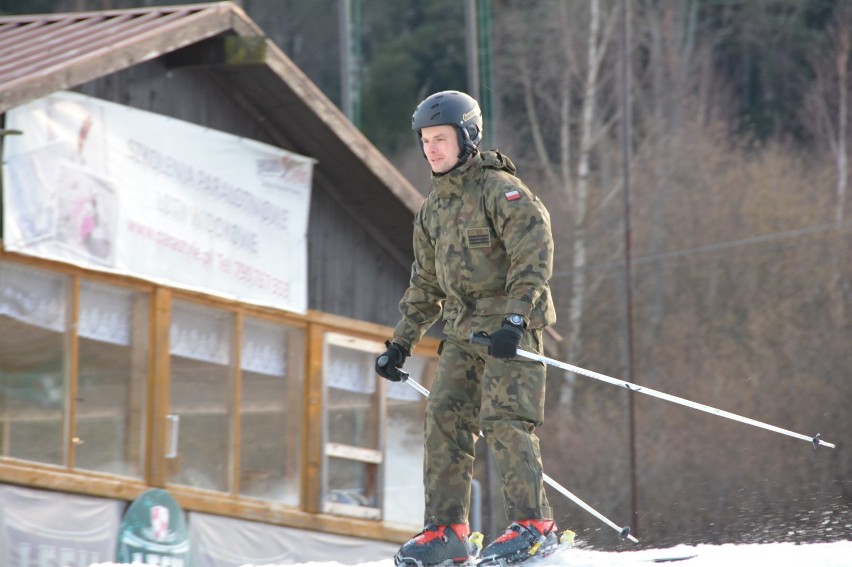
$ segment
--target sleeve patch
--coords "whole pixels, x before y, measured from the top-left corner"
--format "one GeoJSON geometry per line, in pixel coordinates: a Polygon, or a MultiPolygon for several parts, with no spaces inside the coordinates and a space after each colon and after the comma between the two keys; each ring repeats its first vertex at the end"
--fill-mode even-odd
{"type": "Polygon", "coordinates": [[[513,201],[517,200],[521,198],[521,192],[516,189],[504,193],[505,198],[509,201],[513,201]]]}

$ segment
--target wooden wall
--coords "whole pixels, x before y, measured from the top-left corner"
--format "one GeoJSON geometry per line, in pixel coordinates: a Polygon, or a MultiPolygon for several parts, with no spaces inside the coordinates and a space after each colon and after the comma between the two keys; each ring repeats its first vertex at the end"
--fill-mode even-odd
{"type": "MultiPolygon", "coordinates": [[[[334,155],[324,156],[310,156],[320,160],[315,170],[310,210],[308,248],[309,252],[308,297],[310,309],[390,326],[394,326],[399,316],[397,304],[408,282],[410,264],[405,264],[388,252],[374,234],[366,230],[342,199],[333,195],[345,195],[346,187],[331,188],[323,174],[324,168],[333,166],[334,155]]],[[[85,84],[75,90],[84,94],[172,117],[296,151],[299,144],[286,132],[274,132],[275,142],[265,126],[239,109],[204,67],[168,68],[161,58],[85,84]]],[[[282,242],[282,261],[286,261],[286,245],[282,242]]]]}

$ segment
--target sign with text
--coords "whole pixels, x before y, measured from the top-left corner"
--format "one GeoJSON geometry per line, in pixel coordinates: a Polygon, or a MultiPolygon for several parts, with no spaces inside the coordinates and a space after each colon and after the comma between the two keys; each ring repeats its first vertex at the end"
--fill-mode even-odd
{"type": "Polygon", "coordinates": [[[3,171],[3,236],[5,249],[34,256],[67,262],[88,268],[129,275],[168,285],[300,313],[307,312],[307,227],[314,160],[272,146],[163,116],[70,92],[58,92],[7,112],[5,127],[22,131],[22,135],[6,137],[3,171]]]}

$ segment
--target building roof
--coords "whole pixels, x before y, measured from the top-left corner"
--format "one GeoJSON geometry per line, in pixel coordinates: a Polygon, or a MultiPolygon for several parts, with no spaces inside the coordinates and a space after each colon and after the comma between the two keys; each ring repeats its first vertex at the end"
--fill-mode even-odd
{"type": "Polygon", "coordinates": [[[403,265],[411,264],[411,221],[424,198],[319,89],[263,32],[240,7],[228,1],[178,6],[0,17],[0,113],[59,90],[72,89],[82,84],[156,58],[167,57],[172,65],[205,65],[233,102],[261,123],[271,139],[287,137],[287,148],[318,159],[316,172],[341,192],[334,196],[403,265]]]}

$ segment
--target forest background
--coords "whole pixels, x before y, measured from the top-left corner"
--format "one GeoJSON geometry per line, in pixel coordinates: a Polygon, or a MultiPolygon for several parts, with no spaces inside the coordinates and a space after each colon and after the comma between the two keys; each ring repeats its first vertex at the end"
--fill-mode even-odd
{"type": "MultiPolygon", "coordinates": [[[[806,443],[647,397],[559,371],[549,373],[546,423],[539,431],[547,473],[609,517],[633,525],[636,535],[653,546],[704,542],[829,541],[852,535],[852,459],[846,437],[852,432],[852,209],[848,181],[852,0],[242,0],[237,2],[418,188],[428,192],[428,171],[410,128],[411,111],[427,94],[448,88],[475,92],[486,114],[484,149],[497,147],[518,165],[519,174],[551,209],[557,254],[552,285],[558,311],[556,356],[569,363],[806,434],[820,433],[838,449],[812,449],[806,443]],[[478,33],[472,45],[469,24],[475,19],[478,33]],[[471,45],[480,65],[470,70],[471,45]]],[[[0,0],[0,13],[52,12],[194,3],[189,0],[0,0]]],[[[555,491],[550,494],[558,522],[591,545],[611,546],[616,535],[555,491]]],[[[485,525],[504,527],[498,489],[480,458],[476,475],[486,484],[485,525]]]]}

